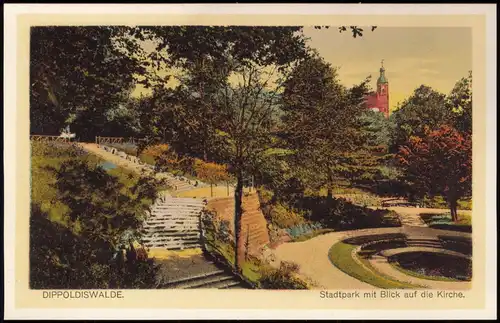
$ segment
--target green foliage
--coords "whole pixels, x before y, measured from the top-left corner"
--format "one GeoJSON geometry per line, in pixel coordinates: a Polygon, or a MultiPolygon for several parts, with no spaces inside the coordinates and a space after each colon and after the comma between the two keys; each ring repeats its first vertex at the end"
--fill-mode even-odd
{"type": "Polygon", "coordinates": [[[126,36],[129,27],[109,26],[46,26],[30,28],[30,121],[31,133],[55,135],[68,124],[81,139],[93,141],[94,136],[102,133],[110,123],[124,121],[126,114],[121,114],[120,107],[126,100],[136,80],[135,75],[146,73],[141,61],[142,49],[134,40],[126,36]]]}
{"type": "Polygon", "coordinates": [[[294,211],[289,209],[282,204],[278,203],[272,206],[269,212],[266,214],[269,222],[273,225],[273,227],[284,229],[296,226],[296,225],[301,224],[305,222],[303,216],[294,211]]]}
{"type": "Polygon", "coordinates": [[[451,213],[442,214],[423,213],[419,215],[422,219],[429,227],[439,229],[455,231],[464,232],[472,232],[472,220],[470,215],[462,213],[458,213],[458,218],[454,223],[451,213]]]}
{"type": "Polygon", "coordinates": [[[468,77],[460,79],[455,85],[453,89],[447,98],[447,105],[448,109],[452,111],[454,116],[454,126],[460,131],[464,133],[472,134],[472,71],[470,71],[468,77]]]}
{"type": "Polygon", "coordinates": [[[425,132],[425,128],[433,129],[443,124],[449,124],[452,117],[451,111],[446,106],[446,95],[442,94],[427,86],[422,85],[416,89],[412,95],[402,103],[399,109],[393,112],[390,117],[394,123],[392,145],[392,150],[397,151],[399,146],[406,144],[411,136],[422,136],[425,132]]]}
{"type": "Polygon", "coordinates": [[[412,289],[420,287],[406,283],[397,281],[389,277],[387,277],[373,270],[367,261],[362,262],[366,267],[361,266],[360,264],[353,259],[352,254],[353,251],[358,245],[348,243],[341,241],[332,246],[329,251],[329,258],[333,265],[345,273],[364,282],[376,287],[387,289],[412,289]]]}
{"type": "Polygon", "coordinates": [[[296,264],[282,261],[278,269],[270,267],[263,267],[261,275],[259,282],[260,287],[264,289],[308,289],[308,284],[303,280],[297,277],[297,273],[299,270],[299,266],[296,264]]]}
{"type": "Polygon", "coordinates": [[[295,207],[303,212],[308,220],[321,223],[323,227],[338,230],[348,230],[368,228],[389,227],[393,227],[402,226],[396,213],[392,211],[381,209],[374,210],[363,206],[356,205],[341,198],[330,200],[317,196],[307,197],[300,201],[296,201],[295,207]]]}
{"type": "Polygon", "coordinates": [[[317,187],[327,186],[330,192],[337,176],[353,177],[361,168],[357,165],[369,160],[367,154],[358,153],[364,142],[359,115],[364,109],[364,96],[368,91],[367,85],[368,79],[349,89],[341,85],[336,71],[320,57],[315,56],[300,63],[292,72],[285,84],[285,90],[283,94],[284,106],[283,128],[282,135],[288,146],[297,152],[293,161],[293,166],[308,170],[303,172],[310,176],[309,183],[316,183],[317,187]]]}
{"type": "MultiPolygon", "coordinates": [[[[443,196],[438,195],[433,197],[428,196],[424,196],[422,199],[418,200],[422,207],[431,208],[448,208],[449,206],[448,202],[447,202],[443,196]]],[[[459,200],[457,201],[458,207],[456,207],[460,210],[472,210],[472,200],[470,199],[465,199],[463,200],[459,200]]]]}
{"type": "Polygon", "coordinates": [[[151,287],[154,282],[155,267],[151,261],[146,259],[135,259],[125,260],[123,253],[127,249],[128,239],[141,240],[140,221],[144,218],[149,206],[156,197],[157,181],[147,178],[138,178],[132,173],[123,173],[118,169],[114,169],[107,173],[99,165],[98,160],[75,146],[67,144],[47,144],[33,142],[32,147],[32,203],[30,233],[30,285],[34,288],[140,288],[151,287]]]}
{"type": "Polygon", "coordinates": [[[381,113],[370,110],[366,110],[359,116],[362,128],[365,133],[366,139],[366,144],[371,147],[389,147],[391,139],[391,134],[394,129],[392,122],[392,119],[387,118],[381,113]]]}

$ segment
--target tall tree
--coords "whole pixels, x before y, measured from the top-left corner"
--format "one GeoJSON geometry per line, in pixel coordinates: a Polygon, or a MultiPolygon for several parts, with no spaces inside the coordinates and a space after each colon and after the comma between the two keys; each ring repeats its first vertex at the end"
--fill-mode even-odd
{"type": "Polygon", "coordinates": [[[228,79],[225,85],[219,92],[217,98],[217,103],[220,113],[216,129],[217,141],[222,142],[221,148],[221,163],[229,164],[229,169],[234,175],[236,179],[235,198],[235,231],[236,267],[239,271],[245,256],[243,248],[245,239],[241,235],[241,227],[243,187],[245,177],[256,172],[265,156],[274,146],[275,142],[273,134],[276,120],[274,116],[280,102],[279,93],[280,83],[273,88],[270,81],[274,72],[257,66],[241,66],[239,71],[240,81],[231,83],[228,79]]]}
{"type": "Polygon", "coordinates": [[[391,117],[394,123],[394,130],[391,151],[397,152],[398,147],[407,143],[411,136],[419,136],[424,135],[426,127],[434,129],[444,124],[450,124],[452,117],[452,112],[446,106],[446,95],[442,94],[427,86],[422,85],[416,89],[412,95],[402,103],[401,107],[392,114],[391,117]]]}
{"type": "Polygon", "coordinates": [[[456,83],[453,89],[449,95],[448,95],[446,104],[450,111],[452,111],[454,116],[454,123],[456,128],[460,131],[465,133],[472,134],[472,72],[470,71],[468,76],[461,79],[456,83]]]}
{"type": "Polygon", "coordinates": [[[412,183],[415,190],[422,195],[427,194],[431,196],[438,194],[445,196],[449,204],[453,221],[457,221],[457,201],[461,198],[470,196],[472,187],[471,183],[472,175],[472,141],[469,133],[461,133],[449,125],[444,125],[435,130],[426,129],[425,134],[421,136],[411,136],[407,145],[402,146],[397,156],[408,180],[412,183]]]}
{"type": "Polygon", "coordinates": [[[121,103],[125,102],[138,76],[146,72],[141,56],[143,51],[134,38],[128,37],[129,27],[109,26],[81,26],[73,27],[49,26],[47,27],[32,27],[30,37],[30,116],[32,133],[56,135],[67,125],[83,139],[91,139],[107,124],[106,112],[111,109],[118,108],[121,103]]]}
{"type": "Polygon", "coordinates": [[[315,181],[321,186],[327,186],[328,198],[331,202],[334,183],[338,176],[350,176],[354,170],[354,160],[359,158],[352,154],[362,147],[364,140],[360,127],[359,115],[364,109],[364,95],[368,92],[366,80],[360,84],[349,89],[340,84],[336,70],[321,58],[316,56],[301,63],[292,73],[285,85],[284,98],[284,129],[282,134],[291,148],[298,152],[296,156],[302,167],[313,169],[316,176],[315,181]]]}

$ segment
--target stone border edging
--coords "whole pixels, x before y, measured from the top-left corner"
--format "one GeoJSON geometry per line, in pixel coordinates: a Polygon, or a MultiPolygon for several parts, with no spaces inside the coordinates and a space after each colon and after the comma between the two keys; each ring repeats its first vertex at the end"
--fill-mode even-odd
{"type": "MultiPolygon", "coordinates": [[[[351,256],[356,263],[366,270],[373,274],[380,275],[381,274],[367,266],[359,259],[357,255],[359,251],[363,248],[370,245],[377,243],[386,242],[391,242],[396,240],[401,241],[406,241],[406,239],[404,238],[397,238],[393,239],[389,239],[375,240],[362,244],[355,248],[351,251],[351,256]]],[[[339,241],[343,243],[346,240],[348,239],[346,239],[339,241]]]]}

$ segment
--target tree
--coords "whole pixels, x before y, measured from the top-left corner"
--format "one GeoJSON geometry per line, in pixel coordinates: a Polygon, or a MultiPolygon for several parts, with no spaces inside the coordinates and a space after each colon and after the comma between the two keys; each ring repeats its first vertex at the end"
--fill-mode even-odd
{"type": "Polygon", "coordinates": [[[402,103],[401,107],[392,114],[391,118],[394,123],[394,130],[391,151],[397,152],[399,146],[406,144],[411,136],[421,136],[425,134],[425,126],[434,129],[443,124],[451,124],[452,112],[446,106],[446,95],[438,92],[427,86],[422,85],[414,91],[412,95],[402,103]]]}
{"type": "MultiPolygon", "coordinates": [[[[278,121],[281,85],[283,80],[270,80],[275,75],[286,76],[289,68],[299,61],[309,56],[310,52],[301,26],[273,27],[224,26],[170,26],[152,27],[140,26],[135,31],[135,37],[153,39],[158,45],[150,57],[155,68],[160,69],[164,66],[180,68],[186,75],[178,79],[181,83],[176,93],[179,104],[170,105],[166,112],[177,117],[172,131],[188,143],[184,142],[184,147],[195,147],[190,153],[209,161],[228,165],[231,173],[235,175],[237,183],[235,193],[235,214],[236,250],[241,245],[240,238],[242,209],[241,204],[243,189],[243,181],[245,174],[254,172],[263,161],[269,149],[276,145],[276,139],[273,135],[278,121]]],[[[168,78],[158,76],[151,85],[157,88],[163,88],[168,78]]],[[[236,268],[240,269],[242,258],[237,254],[236,268]]],[[[175,146],[181,148],[181,144],[175,146]]]]}
{"type": "Polygon", "coordinates": [[[453,221],[457,221],[457,201],[461,198],[470,196],[471,192],[472,160],[472,143],[471,136],[466,133],[461,133],[454,128],[448,125],[444,125],[435,130],[431,130],[428,128],[423,136],[411,136],[407,145],[402,146],[397,156],[408,180],[413,184],[416,191],[421,194],[427,194],[431,196],[438,194],[445,196],[449,204],[453,221]]]}
{"type": "Polygon", "coordinates": [[[454,125],[456,129],[464,133],[472,134],[472,72],[469,72],[468,77],[464,77],[457,82],[454,87],[450,94],[448,95],[446,104],[449,110],[453,113],[454,119],[454,125]]]}
{"type": "Polygon", "coordinates": [[[93,139],[107,123],[106,112],[120,107],[126,100],[139,75],[145,74],[147,62],[142,59],[142,50],[134,38],[128,37],[129,27],[112,26],[72,27],[49,26],[47,27],[32,27],[30,37],[30,116],[32,133],[54,135],[67,125],[84,140],[93,139]]]}
{"type": "Polygon", "coordinates": [[[195,161],[194,169],[197,177],[206,182],[210,184],[211,191],[211,195],[213,198],[213,185],[223,181],[229,181],[229,175],[227,171],[227,166],[213,163],[204,162],[200,160],[195,161]]]}
{"type": "Polygon", "coordinates": [[[236,177],[235,200],[235,241],[236,257],[235,266],[239,271],[244,257],[244,251],[242,247],[245,239],[241,235],[241,218],[243,214],[242,206],[243,188],[244,179],[246,175],[255,173],[261,164],[267,152],[274,147],[275,143],[273,133],[275,126],[275,115],[279,102],[278,88],[282,87],[280,83],[272,88],[270,83],[274,70],[268,72],[257,66],[241,66],[239,70],[240,80],[235,84],[228,81],[219,92],[217,98],[217,103],[220,113],[216,134],[219,142],[223,142],[220,162],[229,165],[229,171],[236,177]]]}
{"type": "Polygon", "coordinates": [[[68,215],[72,229],[77,229],[90,241],[102,241],[114,248],[120,243],[121,236],[127,232],[132,232],[136,239],[140,241],[140,233],[139,229],[141,221],[145,219],[148,208],[144,201],[154,201],[156,197],[156,180],[152,178],[140,178],[132,188],[127,188],[116,178],[110,175],[102,167],[90,167],[85,160],[75,160],[65,161],[59,169],[54,169],[56,176],[56,186],[58,194],[58,200],[68,206],[69,210],[68,215]],[[130,194],[125,194],[123,190],[130,190],[130,194]]]}
{"type": "Polygon", "coordinates": [[[327,186],[328,200],[332,201],[333,185],[338,176],[352,176],[355,169],[353,161],[359,157],[353,154],[362,148],[364,141],[360,126],[359,114],[364,110],[364,95],[368,92],[367,85],[368,79],[360,84],[349,89],[341,85],[337,77],[336,71],[320,57],[316,56],[302,62],[291,74],[290,78],[286,81],[284,95],[284,111],[282,135],[291,149],[297,152],[296,161],[301,167],[313,170],[310,174],[316,177],[312,180],[320,186],[327,186]]]}
{"type": "Polygon", "coordinates": [[[381,113],[370,110],[365,110],[367,111],[363,111],[360,117],[361,126],[366,136],[366,144],[371,147],[380,147],[381,149],[389,147],[391,139],[391,134],[393,130],[392,120],[387,118],[381,113]]]}

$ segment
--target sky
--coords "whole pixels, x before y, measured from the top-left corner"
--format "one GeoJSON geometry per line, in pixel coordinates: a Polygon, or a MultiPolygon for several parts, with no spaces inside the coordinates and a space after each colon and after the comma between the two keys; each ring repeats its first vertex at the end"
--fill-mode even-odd
{"type": "Polygon", "coordinates": [[[372,75],[371,84],[372,88],[376,88],[376,81],[378,77],[382,59],[384,60],[385,74],[389,84],[389,95],[391,111],[395,108],[399,102],[411,95],[416,88],[423,84],[427,85],[443,93],[448,94],[459,79],[468,75],[468,71],[472,69],[472,32],[470,28],[440,27],[380,27],[371,32],[371,28],[366,28],[362,38],[354,38],[347,32],[339,33],[337,28],[322,29],[304,28],[305,35],[310,38],[310,46],[317,49],[324,58],[334,66],[340,67],[338,72],[340,80],[347,86],[359,83],[368,75],[372,75]]]}
{"type": "MultiPolygon", "coordinates": [[[[458,27],[378,27],[372,32],[370,27],[366,28],[363,37],[353,38],[349,30],[340,34],[336,27],[318,30],[311,27],[306,27],[303,32],[309,39],[308,44],[317,50],[326,61],[339,68],[338,72],[339,78],[344,85],[351,86],[364,80],[367,76],[372,75],[371,88],[375,89],[382,58],[384,60],[385,74],[389,82],[389,103],[392,111],[398,104],[412,94],[414,90],[422,84],[427,85],[443,93],[448,94],[459,79],[468,75],[468,71],[472,70],[472,32],[470,28],[458,27]]],[[[134,96],[148,93],[139,86],[133,93],[134,96]]]]}

